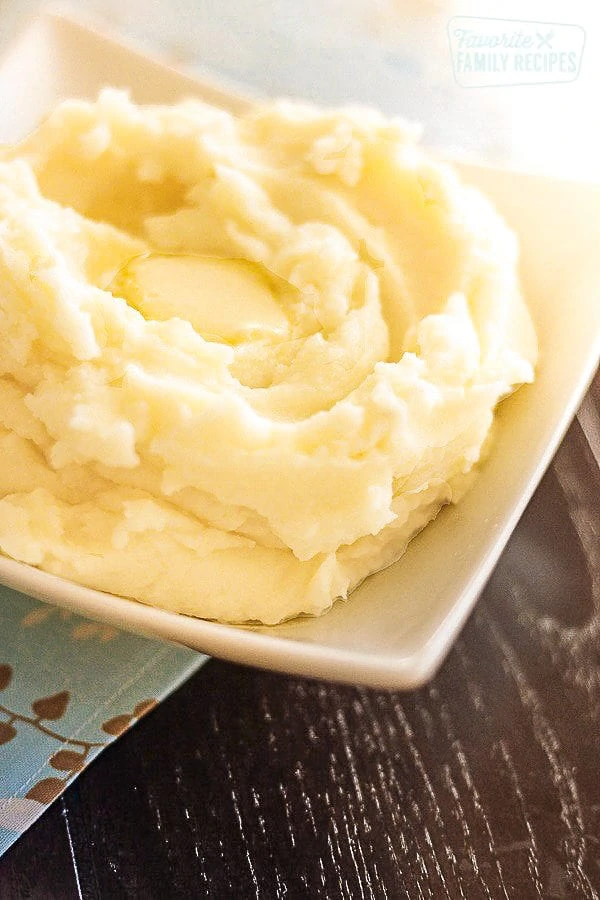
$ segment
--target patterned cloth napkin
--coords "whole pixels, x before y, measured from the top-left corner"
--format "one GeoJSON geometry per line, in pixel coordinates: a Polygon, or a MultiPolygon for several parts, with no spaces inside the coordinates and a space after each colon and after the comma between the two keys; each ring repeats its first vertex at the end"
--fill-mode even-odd
{"type": "Polygon", "coordinates": [[[207,658],[190,650],[128,634],[28,598],[5,587],[0,587],[0,856],[101,751],[175,689],[205,662],[207,658]]]}

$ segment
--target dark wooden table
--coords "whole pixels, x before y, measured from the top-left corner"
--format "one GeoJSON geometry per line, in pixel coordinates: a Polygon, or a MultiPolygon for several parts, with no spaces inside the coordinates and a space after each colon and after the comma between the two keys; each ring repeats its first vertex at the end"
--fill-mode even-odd
{"type": "Polygon", "coordinates": [[[0,862],[0,900],[16,898],[323,898],[597,898],[600,894],[600,407],[599,377],[510,543],[470,621],[438,676],[428,687],[410,694],[395,694],[289,678],[211,661],[188,683],[97,760],[0,862]]]}

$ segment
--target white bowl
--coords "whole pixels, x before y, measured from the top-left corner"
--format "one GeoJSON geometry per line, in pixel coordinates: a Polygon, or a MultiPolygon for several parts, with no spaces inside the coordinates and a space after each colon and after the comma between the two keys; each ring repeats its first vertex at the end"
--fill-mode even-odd
{"type": "MultiPolygon", "coordinates": [[[[473,607],[504,546],[549,463],[592,378],[600,357],[600,186],[479,167],[459,165],[464,178],[487,191],[521,239],[523,285],[539,334],[541,357],[536,381],[502,404],[493,449],[472,488],[458,506],[448,508],[413,541],[401,561],[365,581],[346,603],[339,603],[320,619],[298,619],[279,626],[249,628],[223,625],[171,613],[80,586],[4,557],[0,557],[0,581],[20,591],[119,627],[187,645],[208,654],[243,663],[292,673],[391,688],[413,688],[425,682],[437,669],[473,607]]],[[[5,59],[0,69],[0,141],[16,141],[61,99],[75,96],[92,98],[106,84],[127,88],[138,102],[171,102],[192,94],[233,110],[243,108],[244,99],[158,64],[138,52],[56,14],[46,14],[34,21],[5,59]]]]}

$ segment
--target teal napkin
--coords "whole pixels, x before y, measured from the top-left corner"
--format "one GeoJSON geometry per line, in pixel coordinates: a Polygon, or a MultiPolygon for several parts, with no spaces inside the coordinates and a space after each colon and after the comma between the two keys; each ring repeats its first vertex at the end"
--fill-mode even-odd
{"type": "Polygon", "coordinates": [[[129,634],[41,603],[0,585],[0,857],[90,762],[201,666],[207,658],[193,651],[129,634]]]}

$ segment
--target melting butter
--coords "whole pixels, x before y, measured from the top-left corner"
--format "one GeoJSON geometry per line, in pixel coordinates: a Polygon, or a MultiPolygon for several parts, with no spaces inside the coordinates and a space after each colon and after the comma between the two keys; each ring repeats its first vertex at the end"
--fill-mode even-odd
{"type": "Polygon", "coordinates": [[[116,275],[110,286],[111,292],[122,297],[146,318],[162,321],[177,317],[188,321],[204,338],[232,344],[242,340],[285,333],[290,324],[281,304],[276,278],[261,265],[244,259],[203,256],[150,253],[133,259],[116,275]]]}

